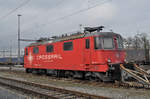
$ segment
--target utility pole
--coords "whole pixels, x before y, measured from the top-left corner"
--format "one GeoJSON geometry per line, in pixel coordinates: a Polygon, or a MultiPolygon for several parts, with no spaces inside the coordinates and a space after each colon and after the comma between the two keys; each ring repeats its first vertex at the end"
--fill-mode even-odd
{"type": "Polygon", "coordinates": [[[82,32],[82,26],[84,25],[80,24],[79,23],[80,32],[82,32]]]}
{"type": "Polygon", "coordinates": [[[3,50],[3,58],[5,58],[5,52],[7,51],[3,50]]]}
{"type": "Polygon", "coordinates": [[[20,65],[20,19],[21,15],[20,14],[16,15],[18,16],[18,65],[20,65]]]}
{"type": "Polygon", "coordinates": [[[10,51],[4,50],[0,51],[1,53],[2,51],[3,57],[4,59],[5,57],[5,53],[10,51]]]}
{"type": "Polygon", "coordinates": [[[10,56],[9,63],[12,63],[12,43],[10,46],[10,56]]]}

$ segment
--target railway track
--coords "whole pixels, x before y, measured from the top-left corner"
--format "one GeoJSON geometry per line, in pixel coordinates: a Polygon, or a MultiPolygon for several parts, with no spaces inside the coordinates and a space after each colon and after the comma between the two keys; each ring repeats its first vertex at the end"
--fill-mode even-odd
{"type": "Polygon", "coordinates": [[[81,84],[86,85],[84,84],[91,86],[104,87],[119,88],[129,88],[144,89],[148,89],[149,91],[150,87],[150,86],[145,85],[141,83],[133,81],[131,82],[127,81],[129,82],[118,82],[118,81],[114,83],[108,83],[93,81],[86,80],[76,79],[64,78],[60,78],[53,76],[44,76],[46,75],[41,76],[33,74],[27,74],[21,71],[15,70],[16,69],[12,70],[0,70],[0,72],[7,72],[12,74],[13,75],[21,75],[21,78],[24,78],[25,75],[25,80],[27,75],[28,77],[31,76],[32,78],[36,78],[38,77],[40,79],[45,79],[55,81],[61,82],[62,81],[66,81],[70,83],[79,84],[81,84]]]}
{"type": "MultiPolygon", "coordinates": [[[[6,71],[7,72],[12,73],[12,75],[24,75],[25,77],[25,75],[29,77],[30,76],[37,78],[38,77],[40,79],[44,79],[58,81],[58,82],[61,81],[65,81],[75,84],[83,84],[83,85],[85,84],[89,86],[105,87],[112,88],[129,88],[144,89],[148,89],[149,91],[150,87],[150,86],[149,86],[145,84],[140,83],[136,81],[135,83],[135,81],[129,82],[130,81],[126,82],[128,81],[124,82],[119,82],[111,83],[107,83],[92,81],[85,80],[75,79],[64,78],[60,78],[53,76],[54,77],[48,76],[44,76],[46,75],[41,76],[32,74],[27,74],[21,71],[15,70],[16,69],[12,70],[2,70],[2,72],[6,71]]],[[[20,77],[23,78],[22,76],[20,77]]]]}
{"type": "Polygon", "coordinates": [[[36,83],[24,81],[13,79],[12,78],[0,77],[0,85],[15,89],[15,90],[23,92],[23,93],[38,97],[44,99],[111,99],[106,97],[101,96],[91,95],[92,94],[83,93],[75,91],[68,90],[60,88],[53,87],[49,86],[36,83]]]}
{"type": "Polygon", "coordinates": [[[12,71],[8,70],[3,70],[1,71],[0,69],[0,72],[7,72],[12,74],[10,75],[21,75],[21,78],[24,78],[25,75],[25,80],[27,75],[27,77],[31,76],[31,77],[36,79],[38,77],[40,79],[45,79],[55,81],[61,82],[62,80],[63,82],[66,81],[70,83],[79,84],[83,84],[83,85],[85,84],[91,86],[104,87],[119,88],[119,87],[124,88],[130,88],[145,89],[150,89],[150,87],[146,85],[140,84],[142,83],[135,82],[131,81],[133,82],[118,82],[118,81],[114,83],[109,83],[99,82],[86,80],[76,79],[64,78],[60,78],[53,76],[44,76],[46,75],[41,76],[33,74],[28,74],[21,72],[23,71],[10,70],[12,71]]]}

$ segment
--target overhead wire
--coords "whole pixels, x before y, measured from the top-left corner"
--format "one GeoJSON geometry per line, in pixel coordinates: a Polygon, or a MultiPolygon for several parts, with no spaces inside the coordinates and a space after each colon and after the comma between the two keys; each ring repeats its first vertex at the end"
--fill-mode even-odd
{"type": "MultiPolygon", "coordinates": [[[[53,7],[56,7],[63,3],[65,0],[61,0],[55,4],[53,4],[53,7]]],[[[39,17],[38,14],[35,14],[37,15],[33,15],[35,16],[34,19],[35,21],[35,19],[39,19],[37,18],[41,17],[41,14],[39,17]]],[[[33,19],[31,22],[30,20],[30,23],[29,24],[35,23],[33,21],[32,23],[33,19]]],[[[53,8],[51,8],[46,11],[47,12],[48,12],[53,8]]]]}
{"type": "Polygon", "coordinates": [[[7,17],[16,11],[20,8],[24,6],[32,0],[27,0],[22,3],[20,5],[9,12],[1,17],[0,16],[0,20],[7,18],[7,17]]]}
{"type": "MultiPolygon", "coordinates": [[[[46,22],[48,23],[42,24],[40,25],[40,29],[42,27],[48,26],[46,25],[50,25],[58,21],[59,21],[63,20],[67,18],[78,14],[89,10],[98,6],[100,6],[112,1],[113,0],[107,0],[101,3],[96,4],[93,6],[87,7],[89,8],[82,9],[78,11],[74,12],[70,14],[56,19],[52,21],[46,22]]],[[[33,29],[35,27],[31,28],[30,28],[26,30],[23,30],[23,32],[26,32],[33,29]]]]}
{"type": "MultiPolygon", "coordinates": [[[[56,7],[63,3],[65,0],[61,0],[52,6],[56,7]]],[[[34,19],[36,19],[40,17],[36,15],[38,17],[34,17],[34,19]]],[[[51,10],[52,9],[48,9],[47,12],[51,10]]],[[[32,24],[32,23],[33,22],[29,23],[32,24]]],[[[13,35],[11,36],[16,36],[14,35],[13,35]]]]}

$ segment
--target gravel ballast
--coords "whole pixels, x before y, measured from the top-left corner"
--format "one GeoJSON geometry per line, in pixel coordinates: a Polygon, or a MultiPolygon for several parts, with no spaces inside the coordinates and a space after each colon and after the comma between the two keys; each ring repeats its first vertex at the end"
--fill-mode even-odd
{"type": "Polygon", "coordinates": [[[128,88],[115,88],[110,86],[106,87],[91,84],[91,85],[84,83],[76,83],[68,80],[60,79],[52,79],[52,77],[47,76],[43,75],[43,76],[32,74],[27,74],[25,73],[23,67],[22,69],[12,68],[12,70],[11,71],[6,68],[0,68],[0,76],[10,77],[13,78],[23,80],[30,81],[42,84],[45,84],[51,86],[56,86],[60,88],[64,88],[66,89],[78,91],[92,94],[97,95],[109,97],[115,99],[150,99],[150,90],[146,89],[142,89],[128,88]]]}

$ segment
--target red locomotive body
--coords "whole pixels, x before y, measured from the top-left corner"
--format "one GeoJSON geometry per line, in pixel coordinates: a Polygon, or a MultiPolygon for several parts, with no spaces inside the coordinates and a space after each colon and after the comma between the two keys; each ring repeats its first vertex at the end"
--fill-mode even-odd
{"type": "Polygon", "coordinates": [[[39,73],[56,74],[58,74],[58,70],[62,77],[62,75],[74,77],[82,77],[96,79],[96,78],[105,81],[120,79],[120,69],[118,64],[123,63],[124,63],[125,55],[125,51],[123,50],[123,46],[122,37],[118,34],[110,32],[97,32],[93,33],[83,33],[75,35],[68,36],[60,38],[56,38],[52,40],[48,41],[43,41],[31,44],[25,48],[24,65],[25,69],[26,67],[26,72],[31,72],[35,71],[39,73]]]}

